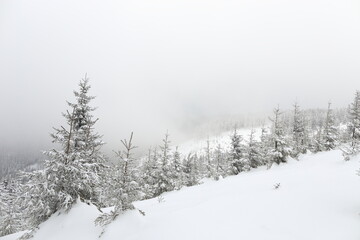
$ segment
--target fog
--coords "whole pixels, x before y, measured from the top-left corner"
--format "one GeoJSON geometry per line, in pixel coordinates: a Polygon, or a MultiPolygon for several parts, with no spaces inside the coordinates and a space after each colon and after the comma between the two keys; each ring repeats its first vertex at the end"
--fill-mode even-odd
{"type": "Polygon", "coordinates": [[[222,0],[133,0],[129,1],[91,0],[1,0],[0,5],[0,145],[15,148],[43,149],[51,146],[50,131],[64,123],[61,113],[67,110],[66,100],[71,101],[79,80],[87,73],[92,86],[91,94],[97,97],[92,104],[98,107],[94,115],[100,118],[97,129],[108,143],[107,149],[120,148],[120,141],[134,131],[136,143],[141,146],[155,144],[168,129],[175,142],[184,140],[202,124],[215,118],[223,118],[227,116],[267,114],[278,103],[282,109],[290,108],[296,99],[303,108],[325,107],[330,99],[335,107],[345,107],[352,99],[354,91],[360,88],[360,2],[356,0],[222,0]]]}

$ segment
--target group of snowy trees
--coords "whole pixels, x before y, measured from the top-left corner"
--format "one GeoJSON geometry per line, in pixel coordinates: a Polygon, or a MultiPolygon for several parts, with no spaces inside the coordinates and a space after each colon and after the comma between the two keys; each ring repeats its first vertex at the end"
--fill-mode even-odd
{"type": "Polygon", "coordinates": [[[68,103],[70,110],[63,114],[67,125],[54,129],[55,131],[51,136],[57,147],[44,153],[47,157],[42,169],[30,172],[22,172],[15,178],[3,181],[0,185],[0,236],[26,229],[33,229],[22,237],[29,238],[39,225],[57,211],[69,211],[76,201],[82,201],[100,208],[114,206],[112,212],[100,214],[95,223],[103,226],[109,223],[126,210],[135,209],[133,201],[157,197],[163,193],[198,184],[205,177],[216,179],[239,174],[264,165],[270,168],[274,164],[285,163],[289,157],[297,158],[301,153],[327,151],[341,145],[346,160],[360,151],[360,92],[356,92],[355,100],[348,109],[348,119],[345,123],[339,114],[334,114],[330,102],[326,111],[320,110],[303,111],[296,102],[292,112],[282,112],[278,106],[270,119],[272,124],[270,128],[263,127],[259,135],[253,129],[248,136],[241,136],[235,128],[230,137],[231,142],[229,146],[216,145],[212,146],[209,139],[203,151],[182,156],[176,147],[171,146],[170,136],[167,132],[160,146],[149,149],[147,156],[143,158],[137,158],[134,154],[133,132],[128,140],[122,140],[123,150],[115,152],[116,160],[114,164],[101,153],[102,140],[100,135],[95,131],[95,125],[98,119],[93,116],[94,109],[90,104],[93,97],[88,95],[90,87],[87,77],[80,81],[79,90],[74,92],[76,102],[68,103]],[[343,127],[346,123],[348,128],[343,127]]]}

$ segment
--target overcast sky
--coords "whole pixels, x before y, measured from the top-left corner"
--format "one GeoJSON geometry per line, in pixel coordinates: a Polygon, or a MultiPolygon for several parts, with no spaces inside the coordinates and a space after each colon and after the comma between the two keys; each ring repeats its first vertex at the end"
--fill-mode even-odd
{"type": "Polygon", "coordinates": [[[2,145],[22,145],[35,146],[50,142],[51,127],[63,124],[61,113],[67,109],[65,100],[73,100],[72,90],[77,88],[78,82],[87,72],[92,84],[91,93],[97,97],[93,104],[99,107],[95,114],[100,118],[98,129],[110,146],[115,146],[133,130],[140,143],[148,143],[162,137],[163,133],[168,130],[180,138],[180,130],[183,125],[222,115],[267,112],[279,103],[282,108],[289,108],[296,99],[302,107],[326,107],[327,101],[331,99],[335,107],[345,107],[351,100],[356,89],[360,89],[360,1],[354,0],[164,0],[0,0],[0,140],[2,145]]]}

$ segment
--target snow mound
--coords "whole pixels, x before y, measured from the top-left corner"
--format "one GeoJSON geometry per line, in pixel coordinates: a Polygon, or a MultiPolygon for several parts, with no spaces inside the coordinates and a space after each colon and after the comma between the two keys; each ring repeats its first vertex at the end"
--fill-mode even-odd
{"type": "MultiPolygon", "coordinates": [[[[360,177],[355,174],[359,166],[358,158],[347,162],[343,161],[340,150],[302,156],[299,161],[292,160],[287,164],[272,167],[270,171],[260,167],[250,172],[216,181],[207,180],[204,184],[164,194],[162,200],[157,198],[134,203],[136,207],[144,211],[147,215],[143,216],[136,210],[126,212],[106,228],[105,232],[100,239],[109,240],[123,239],[128,240],[156,240],[160,239],[183,240],[196,240],[205,239],[209,240],[228,239],[267,240],[317,240],[321,239],[332,240],[344,239],[349,240],[360,240],[360,190],[360,177]],[[273,187],[280,183],[278,188],[273,187]]],[[[97,240],[102,230],[92,223],[99,213],[96,208],[82,204],[78,204],[68,213],[53,217],[43,224],[35,235],[34,240],[47,240],[55,239],[68,240],[72,239],[81,240],[97,240]]],[[[1,239],[11,240],[16,239],[15,234],[1,239]]]]}
{"type": "MultiPolygon", "coordinates": [[[[37,240],[37,239],[50,240],[60,240],[85,239],[96,239],[100,234],[102,230],[100,227],[95,227],[94,221],[98,217],[100,213],[96,207],[92,205],[88,205],[84,203],[80,202],[75,204],[68,213],[63,212],[61,213],[56,213],[49,219],[45,222],[41,224],[39,230],[37,230],[32,239],[37,240]]],[[[5,236],[4,238],[0,238],[2,240],[9,240],[16,239],[23,234],[17,233],[9,236],[5,236]]]]}

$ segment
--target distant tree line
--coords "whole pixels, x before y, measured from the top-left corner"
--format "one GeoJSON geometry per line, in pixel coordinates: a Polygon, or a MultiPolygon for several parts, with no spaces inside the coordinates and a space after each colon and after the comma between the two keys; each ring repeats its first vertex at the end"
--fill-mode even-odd
{"type": "Polygon", "coordinates": [[[22,170],[26,171],[30,171],[42,168],[42,161],[44,160],[44,156],[40,153],[34,153],[33,151],[17,149],[16,150],[12,150],[4,147],[0,149],[0,180],[3,180],[12,176],[16,175],[17,171],[22,170]]]}
{"type": "MultiPolygon", "coordinates": [[[[76,101],[72,103],[68,102],[69,110],[63,114],[67,125],[55,128],[51,140],[60,147],[44,152],[46,158],[42,169],[20,173],[15,177],[3,180],[0,185],[0,236],[9,234],[22,230],[31,229],[23,235],[22,239],[31,238],[38,226],[57,211],[69,211],[74,204],[79,201],[95,205],[101,212],[101,208],[113,206],[113,210],[108,213],[102,213],[96,220],[96,224],[106,226],[125,211],[135,209],[134,201],[157,197],[164,193],[199,184],[203,178],[219,179],[249,171],[254,168],[265,166],[269,169],[275,164],[286,163],[290,157],[297,160],[302,153],[328,151],[338,147],[343,151],[344,159],[348,160],[360,152],[360,92],[356,92],[354,100],[347,110],[333,110],[330,102],[325,110],[302,110],[299,104],[295,103],[292,111],[283,112],[279,107],[275,108],[270,118],[271,126],[263,126],[259,135],[254,128],[248,136],[241,136],[236,128],[232,131],[230,145],[225,147],[218,144],[213,147],[208,139],[205,149],[183,156],[176,147],[172,146],[169,133],[165,134],[161,145],[150,149],[146,157],[138,158],[134,155],[134,136],[132,132],[130,137],[121,141],[122,149],[115,152],[116,161],[111,161],[100,151],[103,144],[101,137],[94,129],[98,119],[93,116],[94,109],[90,104],[93,97],[89,95],[90,85],[86,77],[80,81],[79,90],[74,92],[76,101]]],[[[140,214],[145,214],[139,209],[140,214]]]]}

